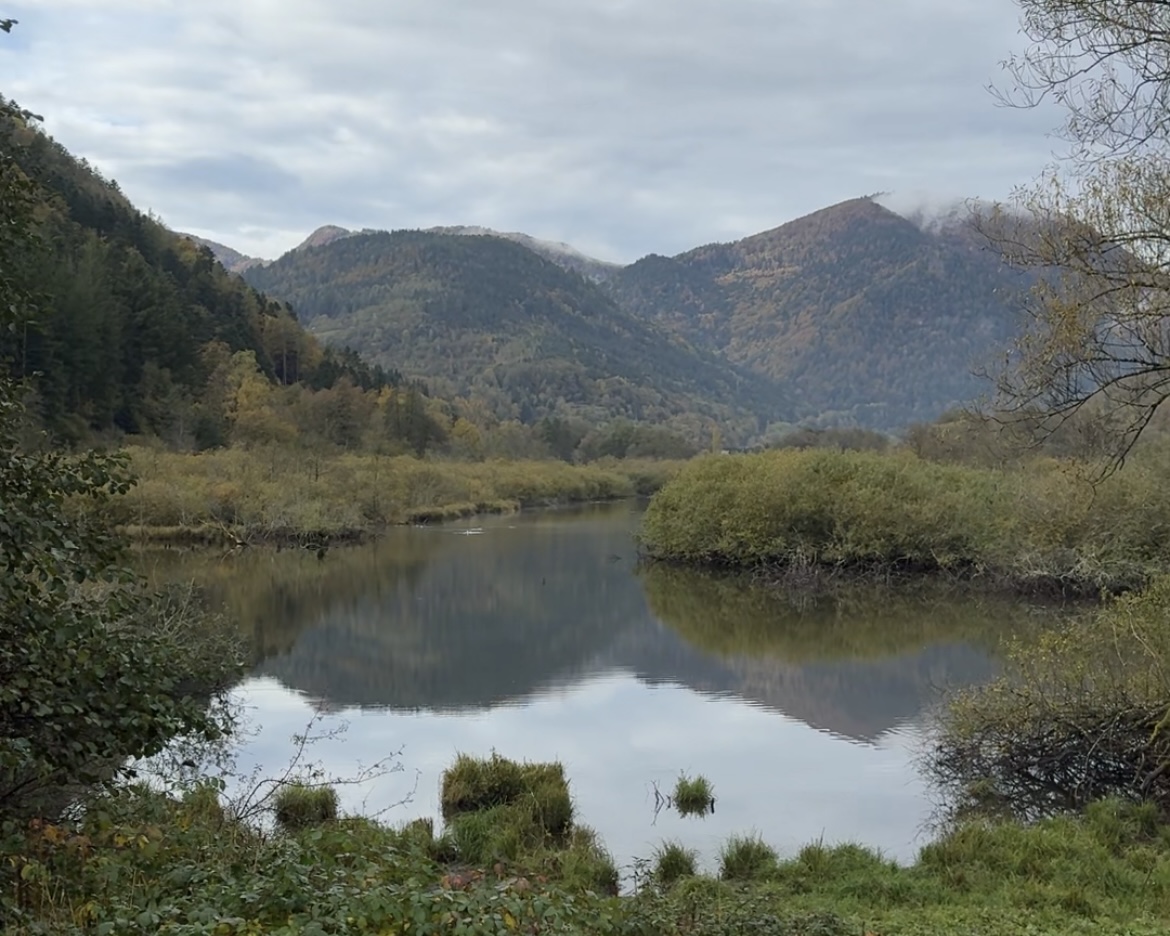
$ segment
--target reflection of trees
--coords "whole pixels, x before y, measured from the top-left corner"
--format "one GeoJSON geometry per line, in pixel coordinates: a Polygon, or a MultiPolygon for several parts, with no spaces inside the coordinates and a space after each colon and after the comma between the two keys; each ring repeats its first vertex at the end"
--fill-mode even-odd
{"type": "Polygon", "coordinates": [[[262,552],[231,558],[190,554],[177,565],[156,564],[157,577],[194,579],[223,601],[254,635],[257,670],[334,707],[359,706],[446,710],[519,702],[546,687],[612,668],[632,671],[651,683],[679,683],[703,692],[735,695],[846,736],[869,740],[920,713],[940,686],[967,685],[989,678],[998,635],[1032,626],[1033,615],[1018,604],[966,595],[960,602],[929,591],[854,589],[817,602],[801,602],[738,582],[657,565],[632,576],[634,514],[624,507],[567,513],[551,512],[483,522],[483,535],[461,537],[453,528],[396,530],[371,547],[331,550],[323,563],[305,551],[262,552]]]}
{"type": "Polygon", "coordinates": [[[744,577],[720,576],[656,564],[640,572],[650,609],[697,647],[716,655],[778,659],[790,662],[833,659],[856,660],[879,658],[909,652],[931,643],[961,641],[991,649],[1005,636],[1036,625],[1038,611],[1016,600],[972,592],[956,597],[956,591],[928,583],[893,587],[857,585],[842,587],[818,596],[752,586],[744,577]]]}
{"type": "MultiPolygon", "coordinates": [[[[651,611],[681,636],[696,654],[720,659],[724,672],[693,673],[687,683],[702,691],[731,692],[829,731],[868,740],[918,715],[943,689],[986,681],[994,672],[994,650],[1003,637],[1038,627],[1046,615],[1015,601],[972,594],[956,595],[942,587],[895,588],[860,586],[842,589],[815,599],[751,586],[741,578],[715,576],[656,565],[641,572],[651,611]]],[[[646,675],[669,680],[684,662],[675,659],[670,666],[646,675]]]]}

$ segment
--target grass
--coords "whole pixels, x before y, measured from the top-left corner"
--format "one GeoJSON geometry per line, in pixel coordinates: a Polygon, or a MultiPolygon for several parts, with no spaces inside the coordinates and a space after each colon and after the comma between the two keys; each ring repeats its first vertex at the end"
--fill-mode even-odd
{"type": "MultiPolygon", "coordinates": [[[[520,849],[514,862],[472,865],[424,820],[393,827],[355,816],[266,833],[232,819],[211,787],[200,787],[177,799],[139,785],[97,799],[73,821],[5,828],[0,838],[0,918],[13,936],[115,932],[121,934],[268,934],[374,932],[498,934],[509,932],[667,936],[722,936],[746,932],[777,936],[962,936],[998,934],[1148,936],[1170,930],[1170,830],[1152,808],[1108,801],[1095,804],[1079,817],[1052,818],[1030,826],[1008,821],[964,821],[924,848],[916,863],[903,867],[860,845],[812,843],[784,860],[756,836],[731,838],[724,846],[719,878],[694,873],[695,855],[676,842],[663,845],[656,854],[653,884],[630,896],[615,898],[617,869],[592,830],[575,824],[563,842],[520,849]]],[[[480,812],[500,814],[500,804],[480,812]]]]}
{"type": "Polygon", "coordinates": [[[290,448],[228,449],[188,455],[138,446],[127,451],[139,482],[129,493],[114,500],[106,520],[141,536],[161,536],[173,541],[201,542],[312,539],[330,541],[372,534],[390,524],[442,522],[478,513],[510,512],[521,508],[619,499],[652,493],[677,471],[682,463],[611,459],[580,466],[558,461],[502,461],[462,462],[357,454],[322,455],[290,448]]]}
{"type": "Polygon", "coordinates": [[[759,880],[774,873],[777,867],[778,856],[775,850],[765,843],[756,835],[732,836],[723,847],[720,854],[720,879],[727,881],[752,881],[759,880]]]}
{"type": "Polygon", "coordinates": [[[1007,585],[1019,590],[1087,595],[1141,588],[1154,573],[1170,566],[1170,494],[1157,452],[1151,450],[1096,486],[1087,473],[1072,462],[1038,458],[1014,468],[996,469],[932,463],[903,450],[891,453],[782,450],[742,456],[707,456],[687,464],[652,500],[644,521],[641,544],[650,557],[696,565],[759,570],[806,579],[811,570],[886,578],[895,574],[930,573],[1007,585]]]}
{"type": "Polygon", "coordinates": [[[681,879],[696,876],[698,856],[697,850],[687,848],[681,842],[665,842],[654,851],[652,879],[661,886],[670,887],[681,879]]]}
{"type": "Polygon", "coordinates": [[[276,821],[280,827],[286,831],[294,831],[338,820],[338,799],[336,790],[329,786],[311,786],[300,783],[292,783],[281,788],[275,796],[274,811],[276,821]]]}
{"type": "Polygon", "coordinates": [[[672,797],[674,803],[680,814],[684,816],[704,816],[713,808],[714,802],[713,787],[709,780],[701,775],[694,778],[681,775],[676,784],[672,797]]]}

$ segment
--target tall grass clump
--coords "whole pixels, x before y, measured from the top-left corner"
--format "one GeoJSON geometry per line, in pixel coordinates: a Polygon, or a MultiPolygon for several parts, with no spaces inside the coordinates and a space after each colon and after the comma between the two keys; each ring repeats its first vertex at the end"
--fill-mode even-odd
{"type": "Polygon", "coordinates": [[[573,825],[573,807],[562,764],[556,763],[517,763],[494,753],[488,758],[479,759],[462,754],[442,776],[441,807],[456,846],[464,860],[474,864],[490,864],[500,860],[516,860],[524,853],[550,845],[562,845],[568,842],[573,825]]]}
{"type": "Polygon", "coordinates": [[[737,835],[730,838],[720,850],[720,878],[727,881],[754,881],[763,879],[773,874],[778,868],[778,857],[776,851],[757,835],[737,835]]]}
{"type": "Polygon", "coordinates": [[[653,860],[653,880],[663,887],[669,887],[684,878],[696,876],[698,853],[678,842],[665,842],[655,850],[653,860]]]}
{"type": "Polygon", "coordinates": [[[888,453],[815,450],[782,450],[742,456],[709,456],[690,463],[652,499],[640,537],[649,557],[720,567],[775,570],[842,569],[870,572],[942,572],[972,578],[987,578],[1025,588],[1091,593],[1139,587],[1158,569],[1170,566],[1170,492],[1153,464],[1136,464],[1098,484],[1070,463],[1043,458],[1003,470],[927,462],[906,451],[888,453]]]}
{"type": "Polygon", "coordinates": [[[693,778],[681,775],[676,783],[672,797],[675,806],[681,815],[685,816],[706,815],[713,807],[714,803],[713,786],[707,778],[701,775],[693,778]]]}
{"type": "Polygon", "coordinates": [[[274,799],[274,811],[277,825],[286,831],[294,831],[338,820],[338,797],[336,789],[330,786],[312,786],[301,783],[291,783],[279,790],[274,799]]]}

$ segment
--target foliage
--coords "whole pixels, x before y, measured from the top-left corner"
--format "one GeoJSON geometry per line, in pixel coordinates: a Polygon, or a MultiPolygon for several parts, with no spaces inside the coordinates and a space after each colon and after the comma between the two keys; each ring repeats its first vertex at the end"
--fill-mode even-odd
{"type": "Polygon", "coordinates": [[[1083,817],[1048,820],[1031,827],[1001,820],[962,823],[925,847],[915,865],[900,866],[856,845],[811,844],[786,861],[767,858],[767,848],[749,837],[757,879],[748,882],[687,875],[669,886],[649,885],[622,899],[607,896],[561,856],[527,854],[516,865],[475,868],[439,862],[416,825],[397,829],[356,817],[291,833],[262,834],[225,816],[205,787],[175,800],[143,787],[131,787],[93,802],[84,815],[59,823],[37,823],[2,841],[0,859],[21,869],[0,900],[6,932],[19,936],[113,932],[121,934],[282,934],[355,932],[637,934],[720,936],[749,932],[787,936],[842,936],[866,932],[928,936],[955,934],[1119,934],[1154,936],[1170,923],[1170,836],[1151,808],[1100,802],[1083,817]]]}
{"type": "Polygon", "coordinates": [[[672,258],[650,256],[616,272],[606,283],[620,306],[647,321],[656,321],[695,344],[782,385],[790,402],[788,420],[815,420],[818,424],[893,429],[934,417],[949,407],[969,403],[991,388],[972,375],[972,369],[990,364],[1016,332],[1018,322],[1009,297],[1026,289],[1031,281],[1007,269],[995,252],[980,250],[980,240],[963,217],[930,227],[897,215],[869,198],[844,202],[735,243],[706,245],[672,258]]]}
{"type": "Polygon", "coordinates": [[[96,805],[78,822],[32,826],[5,856],[19,866],[18,885],[6,893],[0,906],[8,933],[231,934],[284,934],[380,932],[499,934],[519,932],[633,932],[614,901],[591,892],[520,875],[447,870],[411,843],[411,834],[356,818],[277,835],[262,835],[205,807],[201,799],[171,800],[144,788],[132,788],[96,805]]]}
{"type": "Polygon", "coordinates": [[[1170,740],[1166,728],[1170,713],[1170,627],[1170,578],[1160,577],[1140,596],[1125,596],[1085,621],[1048,632],[1014,650],[1011,671],[989,686],[964,692],[952,700],[942,716],[939,734],[926,764],[931,773],[957,799],[957,808],[1029,817],[1079,810],[1106,796],[1155,803],[1162,811],[1170,810],[1170,740]]]}
{"type": "Polygon", "coordinates": [[[1039,459],[1018,468],[995,470],[926,462],[905,451],[890,454],[787,450],[744,456],[713,456],[691,462],[651,500],[642,532],[643,546],[653,557],[708,565],[798,571],[811,568],[848,569],[884,577],[897,572],[937,572],[1007,584],[1015,588],[1087,594],[1138,587],[1170,560],[1165,533],[1170,527],[1170,504],[1155,453],[1098,486],[1073,463],[1039,459]]]}
{"type": "MultiPolygon", "coordinates": [[[[156,753],[174,735],[192,733],[212,738],[225,728],[221,718],[207,708],[208,697],[234,676],[235,657],[230,653],[210,662],[200,648],[198,618],[186,604],[177,615],[131,582],[118,568],[120,542],[108,531],[103,508],[131,487],[125,459],[89,453],[76,457],[25,445],[24,388],[4,373],[0,384],[0,819],[55,813],[67,805],[78,788],[111,780],[123,770],[124,759],[156,753]],[[78,501],[89,508],[82,513],[69,509],[78,501]],[[189,642],[191,654],[177,651],[189,642]]],[[[34,221],[39,196],[9,151],[0,158],[0,331],[14,335],[40,320],[30,270],[38,255],[34,221]]]]}
{"type": "Polygon", "coordinates": [[[37,317],[22,317],[0,335],[0,352],[12,377],[35,378],[35,411],[57,435],[75,443],[95,432],[151,432],[181,447],[219,445],[227,436],[225,402],[216,370],[233,354],[247,354],[265,383],[298,384],[317,389],[332,387],[342,376],[366,390],[397,381],[397,375],[367,365],[351,353],[326,350],[302,329],[288,306],[267,299],[219,266],[209,252],[167,230],[158,220],[138,212],[115,186],[36,127],[30,117],[7,105],[0,109],[0,146],[7,155],[4,174],[22,180],[45,250],[30,251],[21,246],[16,258],[30,286],[42,294],[37,317]]]}
{"type": "Polygon", "coordinates": [[[1166,120],[1166,97],[1170,87],[1170,44],[1166,6],[1157,0],[1019,0],[1028,49],[1006,62],[1013,87],[1001,96],[1009,104],[1030,107],[1045,99],[1057,100],[1065,114],[1061,134],[1070,146],[1062,161],[1050,169],[1008,209],[993,211],[981,224],[990,239],[1016,266],[1045,272],[1025,306],[1028,326],[1001,374],[1000,392],[1008,409],[1045,411],[1054,427],[1092,403],[1114,413],[1118,422],[1110,453],[1116,465],[1167,398],[1170,344],[1167,270],[1170,263],[1170,133],[1166,120]]]}
{"type": "Polygon", "coordinates": [[[276,794],[273,805],[275,818],[280,827],[286,831],[293,831],[338,820],[338,799],[336,789],[331,786],[314,786],[299,782],[294,782],[282,787],[276,794]]]}
{"type": "Polygon", "coordinates": [[[673,791],[672,799],[675,806],[682,816],[705,815],[713,809],[714,803],[713,786],[707,778],[701,775],[691,778],[681,774],[673,791]]]}
{"type": "Polygon", "coordinates": [[[255,286],[296,306],[310,330],[326,341],[358,347],[372,359],[426,380],[438,393],[478,398],[500,420],[532,425],[544,419],[580,418],[591,424],[615,418],[672,425],[695,441],[712,420],[727,424],[732,435],[748,435],[761,419],[780,418],[783,393],[772,381],[737,370],[617,307],[597,286],[511,241],[491,236],[471,237],[419,231],[362,233],[290,253],[270,265],[250,267],[243,275],[255,286]]]}

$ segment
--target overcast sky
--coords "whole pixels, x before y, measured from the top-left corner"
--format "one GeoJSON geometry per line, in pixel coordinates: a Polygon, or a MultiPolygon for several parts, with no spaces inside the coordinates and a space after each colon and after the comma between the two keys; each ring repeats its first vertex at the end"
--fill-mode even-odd
{"type": "Polygon", "coordinates": [[[10,37],[0,37],[0,91],[46,117],[46,128],[63,144],[116,179],[139,207],[159,214],[170,226],[216,239],[252,255],[275,257],[322,223],[394,229],[447,224],[478,224],[566,242],[605,259],[624,261],[755,233],[846,198],[890,189],[906,201],[1005,196],[1051,161],[1056,113],[998,108],[986,86],[1002,78],[998,62],[1022,44],[1013,0],[199,0],[7,0],[0,13],[22,21],[10,37]]]}

